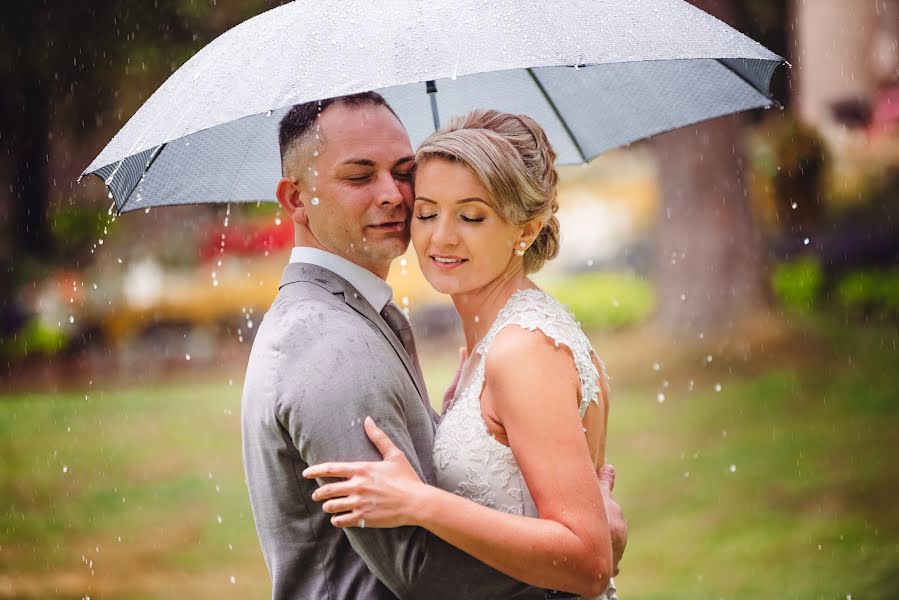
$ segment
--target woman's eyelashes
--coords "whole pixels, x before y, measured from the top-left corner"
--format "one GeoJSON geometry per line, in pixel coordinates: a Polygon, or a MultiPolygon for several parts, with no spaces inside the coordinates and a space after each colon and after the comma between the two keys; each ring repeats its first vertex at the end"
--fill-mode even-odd
{"type": "MultiPolygon", "coordinates": [[[[459,217],[463,222],[470,223],[479,223],[484,221],[486,217],[471,217],[464,215],[459,215],[459,217]]],[[[437,216],[437,213],[419,213],[416,218],[423,221],[432,219],[437,216]]]]}

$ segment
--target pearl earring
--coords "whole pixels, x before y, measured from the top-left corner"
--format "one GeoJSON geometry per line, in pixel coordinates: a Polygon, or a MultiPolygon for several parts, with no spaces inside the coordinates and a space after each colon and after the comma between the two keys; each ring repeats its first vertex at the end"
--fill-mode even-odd
{"type": "Polygon", "coordinates": [[[528,247],[527,246],[526,242],[522,241],[519,244],[520,248],[524,249],[528,247]]]}

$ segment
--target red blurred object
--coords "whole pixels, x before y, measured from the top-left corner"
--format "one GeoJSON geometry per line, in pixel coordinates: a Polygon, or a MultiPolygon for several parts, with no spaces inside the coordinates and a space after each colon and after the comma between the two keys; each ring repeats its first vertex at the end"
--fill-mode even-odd
{"type": "Polygon", "coordinates": [[[872,115],[869,127],[869,133],[873,136],[879,136],[888,135],[899,129],[899,85],[895,85],[881,90],[874,102],[872,115]]]}
{"type": "Polygon", "coordinates": [[[217,225],[209,228],[202,234],[199,246],[199,253],[202,260],[207,261],[225,254],[245,256],[277,251],[293,246],[294,240],[294,235],[292,223],[280,219],[277,223],[269,221],[264,224],[259,222],[251,223],[242,226],[234,224],[228,227],[217,225]]]}

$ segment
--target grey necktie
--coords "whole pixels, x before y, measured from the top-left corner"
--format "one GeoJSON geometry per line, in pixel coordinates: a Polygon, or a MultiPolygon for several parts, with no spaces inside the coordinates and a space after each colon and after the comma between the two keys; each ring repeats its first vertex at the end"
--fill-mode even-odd
{"type": "Polygon", "coordinates": [[[410,322],[397,304],[391,301],[387,303],[380,314],[401,342],[413,364],[419,379],[419,383],[424,384],[424,380],[416,350],[414,338],[410,322]]]}

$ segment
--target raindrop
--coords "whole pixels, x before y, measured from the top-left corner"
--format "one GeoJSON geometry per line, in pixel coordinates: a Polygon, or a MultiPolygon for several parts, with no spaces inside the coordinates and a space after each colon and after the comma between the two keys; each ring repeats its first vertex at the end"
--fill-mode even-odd
{"type": "Polygon", "coordinates": [[[248,319],[247,324],[248,329],[252,329],[253,327],[253,321],[248,319]]]}
{"type": "Polygon", "coordinates": [[[657,401],[658,403],[662,403],[665,401],[665,397],[664,393],[659,392],[657,395],[657,401]]]}
{"type": "Polygon", "coordinates": [[[268,110],[266,116],[268,117],[272,115],[272,110],[268,110]]]}
{"type": "Polygon", "coordinates": [[[145,210],[145,214],[150,212],[150,207],[147,207],[145,210]]]}
{"type": "Polygon", "coordinates": [[[218,524],[222,524],[223,523],[223,519],[221,515],[220,514],[216,517],[218,524]]]}
{"type": "Polygon", "coordinates": [[[191,355],[189,354],[185,354],[185,359],[188,361],[192,360],[191,359],[191,355]]]}
{"type": "Polygon", "coordinates": [[[103,239],[99,239],[98,242],[99,245],[103,245],[104,242],[103,239]]]}
{"type": "Polygon", "coordinates": [[[711,363],[713,360],[712,354],[711,356],[710,354],[706,356],[706,363],[711,363]]]}
{"type": "Polygon", "coordinates": [[[654,362],[652,366],[652,368],[654,371],[658,371],[661,369],[661,365],[657,362],[654,362]]]}
{"type": "Polygon", "coordinates": [[[122,264],[122,262],[123,262],[121,257],[118,257],[117,260],[118,264],[122,264]]]}
{"type": "Polygon", "coordinates": [[[729,468],[729,471],[732,473],[736,472],[737,469],[735,464],[731,464],[729,468]]]}
{"type": "Polygon", "coordinates": [[[808,245],[810,242],[810,240],[807,236],[805,239],[804,237],[803,243],[804,245],[808,245]]]}
{"type": "Polygon", "coordinates": [[[313,197],[311,200],[311,204],[314,206],[316,206],[320,204],[320,201],[318,197],[313,197]]]}
{"type": "Polygon", "coordinates": [[[407,296],[403,296],[401,301],[404,306],[408,306],[409,304],[409,299],[407,296]]]}
{"type": "Polygon", "coordinates": [[[231,584],[235,584],[236,583],[236,579],[235,576],[231,575],[229,579],[231,584]]]}
{"type": "Polygon", "coordinates": [[[612,302],[613,307],[616,308],[620,307],[620,303],[618,299],[613,299],[612,302]]]}
{"type": "Polygon", "coordinates": [[[587,267],[592,267],[594,264],[594,260],[592,259],[588,259],[586,262],[587,267]]]}
{"type": "Polygon", "coordinates": [[[75,319],[73,315],[70,315],[68,321],[69,319],[69,323],[72,324],[74,323],[75,319]]]}
{"type": "Polygon", "coordinates": [[[68,468],[65,464],[62,469],[63,473],[67,473],[68,472],[68,468]]]}
{"type": "Polygon", "coordinates": [[[798,206],[799,205],[795,202],[791,202],[793,203],[791,205],[792,209],[796,209],[798,206]]]}
{"type": "Polygon", "coordinates": [[[721,391],[722,387],[720,383],[716,383],[714,387],[716,393],[721,391]]]}

